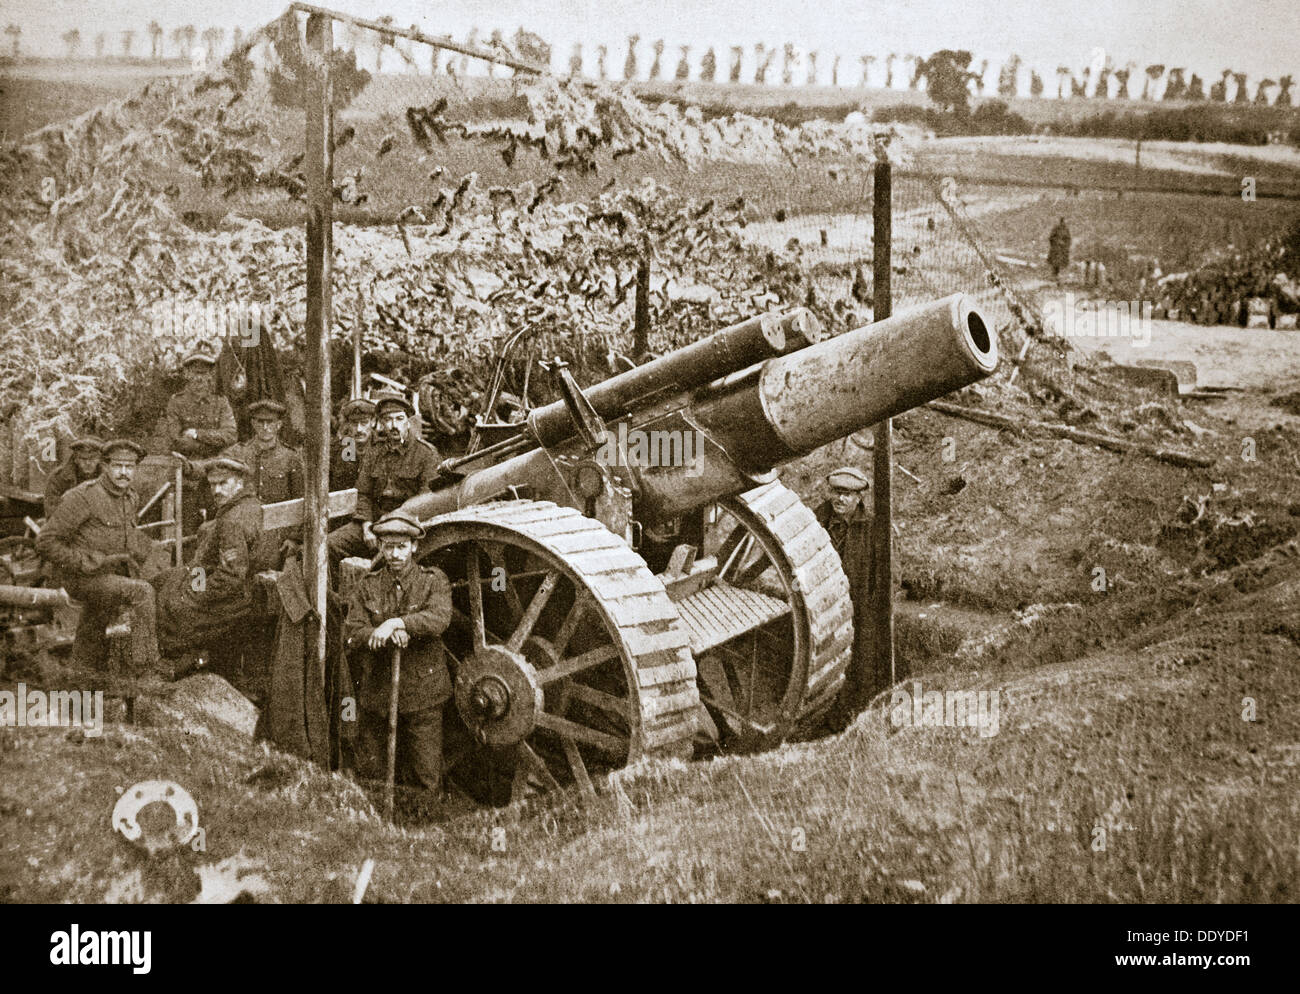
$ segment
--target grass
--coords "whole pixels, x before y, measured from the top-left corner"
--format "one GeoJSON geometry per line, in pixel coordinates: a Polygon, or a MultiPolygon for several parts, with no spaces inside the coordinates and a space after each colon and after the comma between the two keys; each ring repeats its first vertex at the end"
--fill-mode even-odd
{"type": "Polygon", "coordinates": [[[889,727],[887,704],[874,706],[842,735],[753,757],[731,757],[691,766],[646,764],[617,773],[585,811],[558,797],[422,826],[386,827],[357,787],[287,757],[267,753],[221,729],[110,726],[102,740],[81,740],[41,730],[0,731],[8,771],[0,790],[5,899],[96,901],[115,895],[174,899],[195,889],[184,869],[233,862],[265,881],[264,900],[345,902],[362,859],[376,859],[370,901],[857,902],[1293,902],[1300,861],[1293,839],[1300,798],[1294,743],[1300,738],[1300,648],[1293,638],[1251,631],[1250,619],[1281,608],[1298,589],[1294,570],[1245,602],[1175,617],[1169,635],[1144,649],[1093,654],[1072,664],[920,677],[925,689],[987,688],[1000,693],[999,734],[982,738],[972,730],[889,727]],[[176,776],[199,801],[208,852],[183,856],[179,870],[146,861],[108,832],[103,818],[121,785],[158,776],[176,776]],[[1188,638],[1218,643],[1219,651],[1192,661],[1185,650],[1188,638]],[[1259,721],[1242,721],[1240,699],[1248,694],[1260,702],[1259,721]],[[49,768],[77,770],[50,787],[49,768]]]}

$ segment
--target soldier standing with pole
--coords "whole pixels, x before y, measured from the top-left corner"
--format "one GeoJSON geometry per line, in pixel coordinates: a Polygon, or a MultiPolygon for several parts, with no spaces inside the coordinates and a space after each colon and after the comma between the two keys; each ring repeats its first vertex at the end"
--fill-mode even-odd
{"type": "Polygon", "coordinates": [[[442,706],[451,695],[452,684],[439,637],[452,619],[451,586],[446,574],[435,568],[421,568],[415,561],[416,546],[425,531],[417,518],[399,511],[384,515],[372,528],[381,548],[378,562],[354,586],[344,624],[344,645],[359,670],[358,691],[359,717],[357,743],[362,775],[373,776],[387,747],[387,783],[392,784],[399,773],[428,797],[435,798],[440,788],[442,751],[442,706]],[[406,650],[406,666],[402,668],[402,650],[406,650]]]}

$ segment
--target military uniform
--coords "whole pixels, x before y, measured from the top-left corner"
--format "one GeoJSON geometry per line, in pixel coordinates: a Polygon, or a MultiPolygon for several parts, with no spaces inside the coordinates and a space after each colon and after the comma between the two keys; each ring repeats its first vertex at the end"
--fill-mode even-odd
{"type": "MultiPolygon", "coordinates": [[[[828,499],[815,510],[816,519],[827,531],[848,580],[854,620],[854,639],[851,660],[841,698],[847,708],[853,708],[867,691],[873,672],[873,646],[870,620],[874,583],[873,516],[862,501],[868,496],[866,475],[852,467],[834,471],[829,478],[836,490],[861,494],[859,506],[846,515],[837,514],[828,499]]],[[[847,711],[842,717],[852,718],[847,711]]]]}
{"type": "MultiPolygon", "coordinates": [[[[368,641],[375,629],[391,618],[401,618],[411,640],[402,653],[398,691],[398,769],[407,781],[427,791],[437,791],[441,777],[441,709],[453,690],[439,635],[447,628],[451,617],[451,588],[446,574],[435,568],[420,568],[413,559],[395,574],[382,559],[356,585],[349,600],[343,635],[359,690],[358,750],[364,775],[382,776],[386,754],[392,681],[391,647],[369,650],[368,641]]],[[[412,521],[398,514],[375,524],[376,533],[404,534],[394,522],[412,521]]],[[[416,522],[410,530],[413,538],[423,532],[416,522]]]]}
{"type": "Polygon", "coordinates": [[[130,653],[133,673],[140,676],[156,667],[158,656],[155,628],[155,596],[153,587],[138,575],[153,550],[149,538],[135,527],[139,500],[134,489],[117,490],[103,475],[69,489],[37,538],[37,550],[54,569],[58,580],[71,597],[83,603],[75,638],[74,657],[79,665],[102,669],[107,660],[106,628],[123,608],[129,608],[132,614],[130,653]],[[119,555],[123,559],[106,565],[105,558],[119,555]]]}
{"type": "MultiPolygon", "coordinates": [[[[232,408],[225,396],[189,384],[169,399],[163,416],[157,424],[150,446],[154,454],[165,455],[176,452],[191,460],[214,457],[237,441],[237,428],[232,408]],[[192,429],[196,435],[192,439],[185,432],[192,429]]],[[[187,467],[181,512],[183,531],[188,536],[194,533],[201,519],[201,511],[206,510],[210,514],[213,509],[212,496],[205,479],[187,467]]],[[[208,351],[198,350],[186,356],[181,367],[188,370],[193,365],[215,366],[216,360],[208,351]]]]}
{"type": "Polygon", "coordinates": [[[1063,216],[1049,234],[1049,245],[1048,262],[1054,277],[1059,277],[1062,270],[1068,267],[1070,258],[1071,235],[1063,216]]]}
{"type": "Polygon", "coordinates": [[[356,487],[361,464],[369,447],[369,442],[359,443],[353,441],[349,448],[343,438],[335,437],[331,442],[329,473],[329,485],[331,491],[340,491],[356,487]],[[345,454],[352,457],[345,459],[345,454]]]}
{"type": "Polygon", "coordinates": [[[350,489],[356,486],[359,470],[370,441],[360,442],[350,436],[352,422],[358,420],[357,415],[363,415],[370,420],[374,418],[375,404],[364,398],[355,398],[344,403],[340,409],[340,418],[345,422],[341,432],[332,439],[330,454],[329,478],[331,492],[350,489]]]}
{"type": "MultiPolygon", "coordinates": [[[[365,542],[362,526],[395,509],[415,495],[429,491],[433,480],[437,477],[441,458],[434,447],[420,438],[412,426],[405,442],[392,447],[382,439],[376,439],[367,446],[357,476],[357,502],[352,521],[330,532],[328,539],[331,561],[335,563],[347,556],[372,557],[374,552],[365,542]]],[[[378,406],[382,408],[385,403],[399,403],[410,414],[411,406],[394,394],[380,399],[378,406]]]]}
{"type": "Polygon", "coordinates": [[[78,465],[77,452],[87,453],[92,452],[98,457],[102,450],[103,443],[98,438],[88,437],[77,440],[71,447],[72,451],[66,461],[59,466],[46,480],[43,494],[45,514],[47,518],[53,515],[63,495],[72,488],[80,484],[96,478],[99,474],[98,466],[89,473],[83,474],[78,465]]]}
{"type": "Polygon", "coordinates": [[[174,394],[167,403],[164,415],[155,430],[154,447],[159,454],[167,454],[174,451],[193,459],[213,457],[237,442],[237,428],[232,408],[226,397],[213,393],[200,393],[186,389],[174,394]],[[197,437],[189,438],[183,433],[189,429],[194,429],[197,437]]]}
{"type": "Polygon", "coordinates": [[[262,508],[256,496],[247,489],[219,507],[213,519],[202,526],[192,564],[171,569],[158,580],[159,645],[164,654],[170,656],[215,644],[248,623],[253,611],[255,574],[276,565],[266,552],[262,537],[262,508]]]}
{"type": "Polygon", "coordinates": [[[304,473],[302,459],[297,450],[291,449],[279,442],[268,448],[260,448],[255,440],[249,440],[230,447],[224,451],[223,455],[237,460],[247,466],[251,472],[246,484],[264,505],[303,497],[304,487],[304,473]]]}

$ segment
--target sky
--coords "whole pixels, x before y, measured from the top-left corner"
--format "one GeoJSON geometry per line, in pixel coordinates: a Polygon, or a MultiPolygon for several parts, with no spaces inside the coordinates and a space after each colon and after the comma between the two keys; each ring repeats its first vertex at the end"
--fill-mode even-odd
{"type": "MultiPolygon", "coordinates": [[[[670,76],[682,44],[694,44],[694,60],[711,44],[724,51],[733,44],[794,44],[828,53],[836,51],[855,62],[859,53],[914,52],[923,56],[943,47],[965,48],[997,65],[1012,51],[1021,54],[1029,65],[1054,68],[1059,62],[1079,67],[1092,63],[1100,47],[1118,63],[1183,65],[1212,79],[1229,66],[1255,77],[1300,73],[1300,0],[1144,0],[1001,0],[985,3],[955,0],[823,0],[814,6],[773,0],[452,0],[337,0],[321,5],[371,18],[391,14],[396,23],[463,38],[474,25],[485,33],[498,26],[509,36],[520,24],[545,37],[565,59],[574,41],[584,41],[589,54],[601,41],[611,46],[611,61],[621,68],[627,34],[642,35],[639,57],[648,64],[650,41],[663,37],[670,76]]],[[[112,32],[114,51],[122,28],[138,25],[136,52],[145,50],[143,27],[154,18],[168,31],[185,23],[247,30],[277,16],[287,4],[276,0],[233,0],[204,4],[188,0],[0,0],[0,20],[23,28],[23,49],[32,54],[61,54],[60,35],[72,26],[81,28],[84,50],[98,31],[112,32]]]]}

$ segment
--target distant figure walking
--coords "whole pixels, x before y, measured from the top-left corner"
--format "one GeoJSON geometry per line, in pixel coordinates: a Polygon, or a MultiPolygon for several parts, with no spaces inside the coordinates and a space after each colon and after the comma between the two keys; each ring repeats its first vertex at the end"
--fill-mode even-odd
{"type": "Polygon", "coordinates": [[[1048,264],[1052,271],[1053,278],[1059,281],[1061,272],[1069,266],[1070,258],[1071,234],[1063,216],[1049,234],[1049,241],[1048,264]]]}

